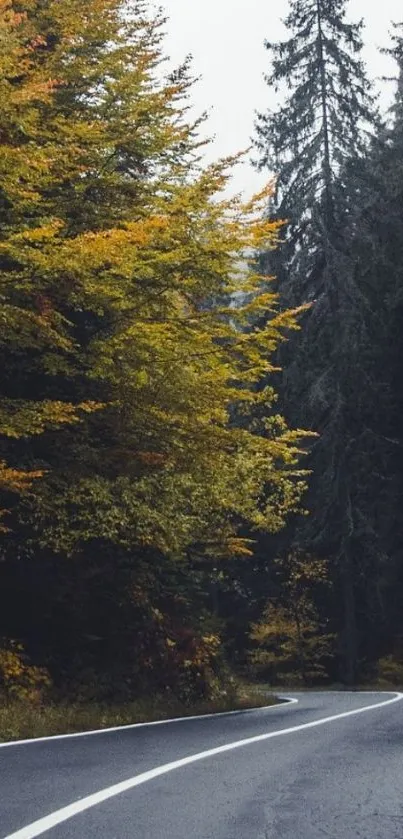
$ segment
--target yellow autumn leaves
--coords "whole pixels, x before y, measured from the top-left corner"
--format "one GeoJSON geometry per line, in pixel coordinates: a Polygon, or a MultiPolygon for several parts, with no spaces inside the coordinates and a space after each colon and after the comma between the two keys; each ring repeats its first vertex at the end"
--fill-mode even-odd
{"type": "Polygon", "coordinates": [[[252,264],[259,250],[275,246],[280,227],[263,216],[270,188],[247,202],[222,196],[234,161],[222,161],[204,169],[198,158],[200,142],[195,126],[187,123],[187,97],[192,83],[186,65],[169,79],[161,81],[162,19],[149,17],[144,3],[135,4],[130,15],[122,17],[120,2],[89,0],[83,16],[82,4],[75,0],[67,7],[53,0],[45,6],[32,0],[14,14],[13,4],[3,2],[0,11],[9,38],[3,45],[4,77],[0,100],[9,99],[0,119],[3,159],[6,163],[4,233],[0,241],[1,279],[0,316],[4,322],[3,347],[9,373],[0,402],[0,438],[8,468],[44,473],[43,480],[35,483],[28,502],[36,530],[52,550],[73,552],[98,538],[115,544],[179,552],[194,542],[219,552],[249,553],[250,548],[236,536],[239,522],[274,531],[298,505],[304,481],[297,465],[300,434],[287,430],[283,422],[254,426],[254,411],[272,412],[273,392],[259,384],[272,371],[272,356],[286,328],[297,328],[293,313],[277,312],[277,300],[252,264]],[[28,453],[19,440],[41,436],[28,453]]]}

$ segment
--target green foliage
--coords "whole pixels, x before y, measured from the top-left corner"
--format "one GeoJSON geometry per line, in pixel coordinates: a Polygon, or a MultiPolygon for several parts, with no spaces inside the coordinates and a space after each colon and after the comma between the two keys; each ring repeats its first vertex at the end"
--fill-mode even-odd
{"type": "Polygon", "coordinates": [[[316,684],[320,679],[327,678],[329,663],[333,653],[334,636],[329,632],[326,621],[321,620],[315,601],[322,586],[329,586],[328,570],[325,562],[295,553],[275,562],[280,580],[279,594],[267,603],[261,620],[252,627],[250,635],[254,648],[249,656],[253,672],[274,684],[300,682],[307,684],[316,684]]]}
{"type": "Polygon", "coordinates": [[[271,71],[267,76],[267,83],[284,96],[276,111],[259,114],[256,126],[256,147],[259,154],[258,166],[275,172],[276,192],[271,206],[276,216],[287,220],[287,229],[279,264],[275,261],[276,267],[281,267],[281,295],[298,305],[318,297],[320,277],[316,277],[316,287],[311,276],[333,243],[331,229],[339,217],[344,188],[340,175],[346,161],[366,151],[364,128],[373,125],[373,99],[370,86],[360,59],[363,23],[353,24],[346,21],[346,0],[291,0],[289,13],[284,22],[289,34],[287,39],[278,43],[265,42],[271,58],[271,71]]]}
{"type": "Polygon", "coordinates": [[[378,680],[389,685],[403,686],[403,663],[402,656],[396,656],[391,654],[379,659],[377,665],[376,676],[378,680]]]}
{"type": "MultiPolygon", "coordinates": [[[[293,425],[314,430],[320,435],[311,448],[306,464],[313,471],[305,504],[310,515],[294,520],[282,539],[281,550],[297,547],[329,560],[334,585],[330,619],[338,632],[339,678],[354,683],[360,659],[366,658],[368,633],[382,620],[382,580],[388,548],[384,538],[392,509],[379,500],[388,495],[391,440],[396,438],[396,430],[391,434],[391,389],[388,380],[389,362],[385,354],[391,322],[386,312],[388,294],[385,272],[372,283],[373,266],[384,249],[377,244],[379,227],[384,241],[392,233],[381,208],[390,203],[386,184],[374,195],[376,176],[363,176],[378,140],[370,140],[378,131],[383,146],[384,138],[361,57],[361,26],[347,22],[345,0],[295,0],[286,21],[290,36],[283,43],[268,45],[274,60],[269,81],[287,94],[274,115],[259,116],[257,143],[262,167],[269,164],[277,173],[277,190],[271,208],[276,216],[288,219],[284,241],[277,254],[261,256],[268,273],[276,272],[282,305],[313,304],[304,317],[302,330],[278,353],[282,370],[280,409],[293,425]]],[[[399,251],[393,244],[393,284],[398,277],[399,251]]]]}
{"type": "MultiPolygon", "coordinates": [[[[280,225],[262,217],[269,190],[245,204],[223,195],[234,160],[224,160],[203,169],[199,159],[198,124],[188,123],[188,98],[192,81],[187,63],[166,79],[161,75],[163,18],[137,1],[126,11],[118,0],[88,0],[83,16],[82,2],[28,0],[12,3],[2,0],[1,160],[0,318],[4,324],[0,345],[4,374],[0,392],[0,455],[10,531],[2,546],[4,592],[10,591],[15,561],[37,569],[36,589],[47,588],[43,611],[27,620],[17,604],[17,617],[3,617],[5,635],[9,622],[42,653],[56,681],[110,698],[112,692],[128,697],[155,688],[161,678],[188,701],[192,695],[215,695],[223,667],[219,633],[208,627],[208,608],[189,555],[216,557],[251,553],[238,531],[243,521],[255,530],[277,531],[299,506],[306,474],[299,467],[301,433],[288,430],[284,421],[268,422],[264,430],[247,423],[240,429],[230,424],[231,411],[242,409],[248,416],[262,403],[271,415],[274,395],[255,386],[272,368],[271,358],[286,329],[295,329],[295,313],[279,311],[277,298],[248,263],[258,251],[275,247],[280,225]],[[245,304],[234,311],[230,299],[235,290],[243,295],[245,304]],[[264,327],[253,326],[268,308],[273,316],[264,327]]],[[[24,582],[19,578],[20,600],[24,599],[24,582]]]]}

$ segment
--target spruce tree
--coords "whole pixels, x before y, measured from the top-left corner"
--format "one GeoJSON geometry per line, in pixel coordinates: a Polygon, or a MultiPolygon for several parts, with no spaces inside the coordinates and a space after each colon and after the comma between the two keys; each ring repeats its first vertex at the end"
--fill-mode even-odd
{"type": "Polygon", "coordinates": [[[363,373],[360,389],[360,399],[362,404],[361,447],[367,449],[366,458],[361,457],[361,469],[357,471],[357,504],[361,517],[361,543],[365,550],[367,572],[362,594],[361,617],[364,653],[368,661],[392,651],[401,632],[400,600],[402,588],[401,568],[402,548],[401,508],[402,498],[402,453],[403,441],[402,422],[403,398],[401,366],[402,352],[403,284],[403,41],[400,25],[394,27],[391,48],[384,51],[393,56],[397,64],[396,91],[394,101],[387,118],[374,137],[368,156],[352,167],[348,174],[355,203],[351,208],[351,230],[346,238],[354,267],[356,282],[362,297],[363,318],[366,322],[366,342],[362,347],[360,368],[363,373]]]}
{"type": "Polygon", "coordinates": [[[367,131],[375,121],[373,97],[360,57],[362,25],[346,22],[346,0],[291,0],[291,10],[285,22],[292,35],[287,41],[266,45],[273,58],[272,70],[266,81],[286,98],[276,112],[258,115],[256,144],[260,155],[259,166],[274,171],[277,181],[274,209],[277,217],[287,219],[287,226],[283,243],[274,261],[270,255],[261,259],[268,273],[275,273],[283,305],[311,304],[302,332],[290,341],[280,356],[283,372],[281,392],[285,416],[298,426],[312,429],[320,435],[311,449],[309,464],[313,470],[308,501],[310,516],[287,537],[297,545],[331,559],[336,593],[343,601],[343,626],[337,617],[345,680],[351,683],[355,677],[357,657],[356,598],[357,579],[361,573],[356,566],[358,528],[354,506],[356,476],[351,462],[360,432],[360,349],[366,328],[363,323],[361,293],[356,284],[353,263],[345,244],[353,201],[346,173],[352,161],[360,159],[368,146],[367,131]]]}
{"type": "Polygon", "coordinates": [[[297,304],[319,297],[324,276],[324,264],[329,261],[331,245],[335,243],[339,209],[343,188],[340,175],[347,159],[360,155],[365,149],[365,128],[373,119],[370,87],[360,57],[362,24],[350,24],[345,21],[346,0],[291,0],[291,10],[284,23],[292,34],[288,40],[275,44],[265,42],[272,59],[272,71],[266,78],[268,85],[285,98],[284,102],[276,111],[258,114],[256,145],[259,155],[258,167],[273,170],[276,178],[276,194],[271,206],[280,218],[287,219],[287,232],[276,265],[280,270],[279,280],[282,296],[297,304]]]}

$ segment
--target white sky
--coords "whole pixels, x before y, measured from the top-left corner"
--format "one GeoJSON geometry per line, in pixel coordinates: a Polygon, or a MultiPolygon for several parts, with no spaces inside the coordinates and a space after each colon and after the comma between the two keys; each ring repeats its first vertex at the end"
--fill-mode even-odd
{"type": "MultiPolygon", "coordinates": [[[[202,77],[193,90],[194,109],[197,114],[209,109],[210,114],[206,132],[216,138],[208,153],[208,160],[235,153],[250,146],[250,139],[254,132],[254,115],[256,110],[266,110],[275,104],[274,96],[263,80],[263,73],[268,71],[269,54],[263,47],[264,38],[274,41],[284,37],[285,30],[281,22],[288,12],[288,0],[160,0],[169,18],[165,49],[175,66],[188,54],[192,54],[194,74],[202,77]]],[[[394,62],[378,53],[377,47],[389,45],[390,22],[403,20],[402,0],[349,0],[348,17],[354,21],[365,18],[365,50],[364,57],[370,76],[375,78],[393,73],[394,62]]],[[[250,164],[244,163],[235,170],[232,188],[249,195],[264,184],[265,176],[254,171],[250,164]]],[[[383,90],[382,101],[387,104],[393,86],[379,83],[379,88],[383,90]]]]}

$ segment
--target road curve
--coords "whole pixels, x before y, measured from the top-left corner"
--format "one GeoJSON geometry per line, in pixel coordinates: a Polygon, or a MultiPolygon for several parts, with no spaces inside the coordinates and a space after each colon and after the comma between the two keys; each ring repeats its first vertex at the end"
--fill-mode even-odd
{"type": "Polygon", "coordinates": [[[0,839],[33,839],[39,835],[49,839],[325,839],[403,839],[403,694],[371,693],[309,692],[294,695],[298,702],[249,712],[135,727],[95,734],[0,746],[0,839]]]}

